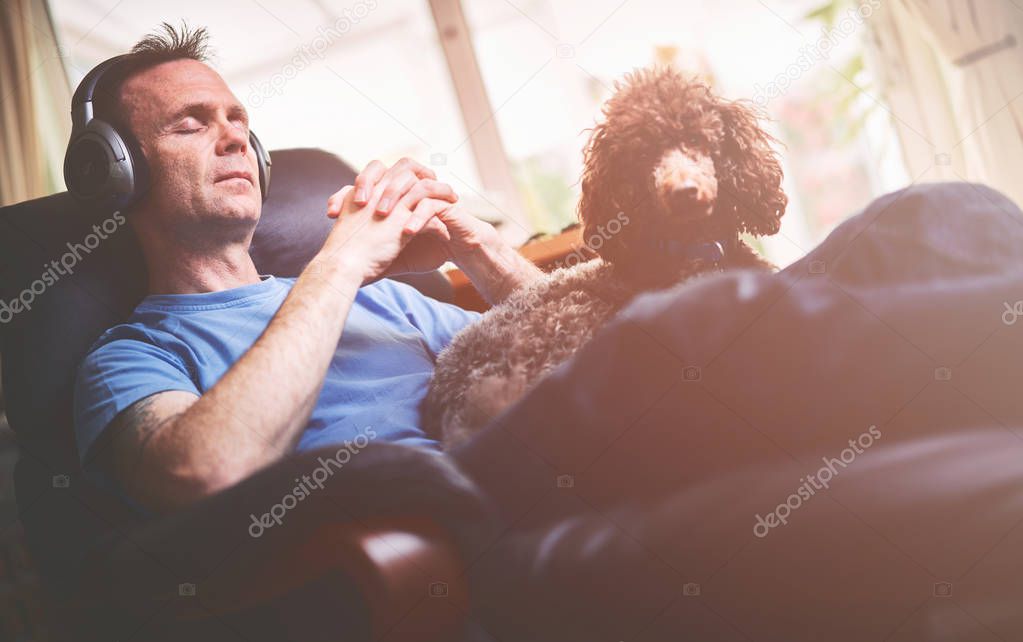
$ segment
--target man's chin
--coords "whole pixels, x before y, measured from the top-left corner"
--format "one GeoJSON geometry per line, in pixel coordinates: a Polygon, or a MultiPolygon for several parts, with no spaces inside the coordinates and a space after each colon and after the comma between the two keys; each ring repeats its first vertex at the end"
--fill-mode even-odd
{"type": "Polygon", "coordinates": [[[235,220],[239,222],[243,221],[258,222],[261,211],[261,201],[253,198],[249,195],[233,195],[214,199],[213,206],[208,210],[215,216],[226,221],[235,220]]]}

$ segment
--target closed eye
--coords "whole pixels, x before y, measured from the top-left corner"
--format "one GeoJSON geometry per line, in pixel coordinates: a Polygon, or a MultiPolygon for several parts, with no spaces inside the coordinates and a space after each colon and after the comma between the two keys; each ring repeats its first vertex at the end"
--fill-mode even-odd
{"type": "Polygon", "coordinates": [[[189,134],[198,132],[204,129],[205,125],[203,121],[194,117],[187,117],[179,121],[177,126],[174,131],[180,134],[189,134]]]}

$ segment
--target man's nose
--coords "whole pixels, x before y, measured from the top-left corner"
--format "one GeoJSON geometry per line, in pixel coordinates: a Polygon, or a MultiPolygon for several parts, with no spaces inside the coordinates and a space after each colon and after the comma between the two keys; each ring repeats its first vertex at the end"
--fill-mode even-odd
{"type": "Polygon", "coordinates": [[[244,154],[247,152],[248,140],[247,132],[242,128],[237,126],[232,123],[225,123],[221,125],[222,131],[218,141],[218,153],[222,154],[239,153],[244,154]]]}

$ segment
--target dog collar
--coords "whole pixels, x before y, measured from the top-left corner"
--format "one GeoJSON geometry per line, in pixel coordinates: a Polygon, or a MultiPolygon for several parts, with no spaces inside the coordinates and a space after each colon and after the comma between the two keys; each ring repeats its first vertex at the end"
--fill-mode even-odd
{"type": "Polygon", "coordinates": [[[718,241],[707,243],[688,244],[674,239],[651,239],[649,245],[659,251],[677,257],[692,260],[702,260],[714,263],[720,263],[725,258],[724,245],[718,241]]]}

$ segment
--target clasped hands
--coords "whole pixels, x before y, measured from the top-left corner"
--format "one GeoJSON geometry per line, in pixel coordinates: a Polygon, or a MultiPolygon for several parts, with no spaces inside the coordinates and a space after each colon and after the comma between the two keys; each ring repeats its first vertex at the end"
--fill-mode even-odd
{"type": "Polygon", "coordinates": [[[500,243],[500,237],[492,226],[464,212],[457,205],[458,197],[450,185],[439,181],[431,169],[411,159],[403,158],[388,169],[381,161],[373,161],[359,174],[353,185],[344,187],[328,199],[327,216],[337,219],[327,241],[336,246],[338,259],[349,262],[364,272],[364,280],[369,281],[391,274],[432,271],[449,260],[459,263],[487,244],[500,243]]]}

